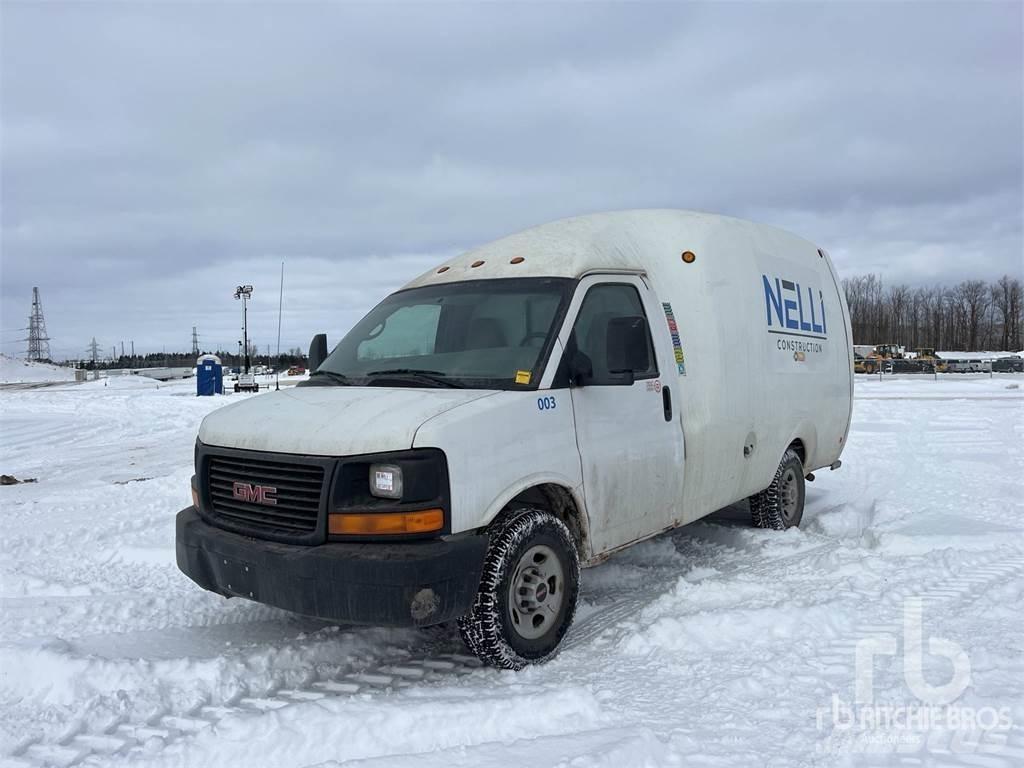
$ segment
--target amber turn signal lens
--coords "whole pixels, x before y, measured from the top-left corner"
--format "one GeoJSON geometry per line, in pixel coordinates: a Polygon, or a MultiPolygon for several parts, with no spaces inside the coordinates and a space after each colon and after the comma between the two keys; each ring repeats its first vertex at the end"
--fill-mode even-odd
{"type": "Polygon", "coordinates": [[[330,534],[345,535],[379,535],[424,533],[442,530],[444,519],[443,509],[428,509],[408,513],[359,514],[329,514],[328,530],[330,534]]]}
{"type": "Polygon", "coordinates": [[[689,264],[694,262],[696,257],[694,253],[690,251],[684,251],[681,257],[683,262],[689,264]]]}

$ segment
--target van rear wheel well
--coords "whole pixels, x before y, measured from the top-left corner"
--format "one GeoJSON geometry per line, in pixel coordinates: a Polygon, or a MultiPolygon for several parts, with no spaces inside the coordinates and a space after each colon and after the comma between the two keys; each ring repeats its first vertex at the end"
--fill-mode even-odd
{"type": "Polygon", "coordinates": [[[806,467],[807,461],[806,450],[803,441],[799,438],[792,441],[788,446],[788,450],[793,450],[799,457],[802,464],[806,467]]]}
{"type": "Polygon", "coordinates": [[[585,553],[589,551],[587,529],[581,513],[570,491],[565,487],[552,483],[545,483],[525,489],[511,499],[498,518],[512,510],[527,506],[547,511],[566,525],[572,535],[582,560],[586,558],[585,553]]]}

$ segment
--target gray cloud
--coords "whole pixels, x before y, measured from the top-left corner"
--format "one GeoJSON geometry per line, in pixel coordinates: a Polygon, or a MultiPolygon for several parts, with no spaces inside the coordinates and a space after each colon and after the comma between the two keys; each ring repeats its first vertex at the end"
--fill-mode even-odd
{"type": "Polygon", "coordinates": [[[639,207],[683,207],[728,213],[789,227],[830,249],[843,272],[879,271],[887,280],[930,282],[1022,272],[1022,9],[1020,3],[948,3],[536,5],[137,4],[132,3],[5,4],[2,31],[2,339],[24,324],[32,284],[41,286],[56,353],[78,355],[93,334],[106,345],[134,337],[139,348],[185,348],[193,323],[210,344],[233,343],[239,318],[230,290],[242,279],[257,285],[253,324],[261,343],[276,335],[276,269],[287,260],[284,346],[303,344],[321,327],[336,334],[384,294],[445,255],[542,221],[587,211],[639,207]]]}

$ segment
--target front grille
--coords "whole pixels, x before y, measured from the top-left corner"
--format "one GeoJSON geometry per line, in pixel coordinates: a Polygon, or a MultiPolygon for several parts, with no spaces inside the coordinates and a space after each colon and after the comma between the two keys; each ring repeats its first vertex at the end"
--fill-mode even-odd
{"type": "Polygon", "coordinates": [[[208,461],[208,490],[213,513],[218,517],[237,526],[257,532],[269,532],[294,536],[312,533],[317,527],[324,476],[324,470],[322,466],[236,456],[210,455],[208,461]],[[233,491],[235,483],[276,488],[276,504],[269,505],[236,498],[233,491]]]}

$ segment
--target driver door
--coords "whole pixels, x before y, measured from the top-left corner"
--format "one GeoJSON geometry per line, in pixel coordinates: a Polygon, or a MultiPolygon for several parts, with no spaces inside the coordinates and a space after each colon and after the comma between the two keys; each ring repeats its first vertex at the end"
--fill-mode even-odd
{"type": "Polygon", "coordinates": [[[666,326],[650,322],[661,318],[661,309],[652,291],[639,276],[599,275],[584,278],[579,285],[560,338],[569,375],[578,374],[576,364],[590,369],[590,376],[577,377],[570,390],[583,477],[584,491],[594,554],[611,550],[663,530],[680,520],[684,454],[682,433],[676,408],[675,363],[666,340],[658,336],[666,326]],[[613,348],[615,327],[641,325],[636,318],[645,318],[646,337],[635,336],[648,350],[627,350],[627,356],[643,369],[626,374],[613,370],[623,359],[613,348]]]}

